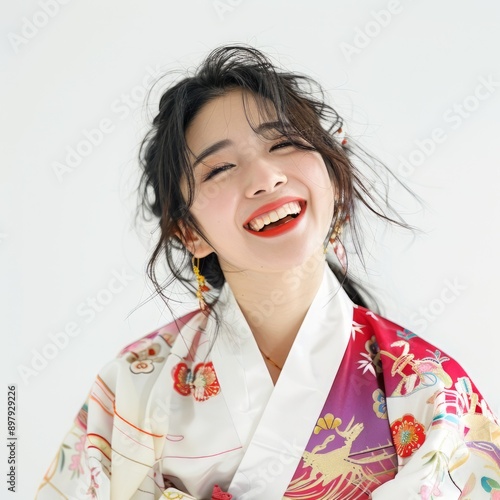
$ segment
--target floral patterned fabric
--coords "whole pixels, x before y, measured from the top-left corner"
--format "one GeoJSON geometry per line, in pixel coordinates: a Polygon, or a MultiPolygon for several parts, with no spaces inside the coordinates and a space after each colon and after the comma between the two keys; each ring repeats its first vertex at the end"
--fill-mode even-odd
{"type": "Polygon", "coordinates": [[[372,498],[459,499],[500,498],[500,426],[477,389],[460,366],[452,359],[416,335],[361,307],[355,307],[352,337],[331,391],[301,461],[285,494],[285,498],[343,499],[372,498]]]}
{"type": "Polygon", "coordinates": [[[228,320],[215,337],[213,318],[196,311],[153,332],[126,348],[101,371],[39,488],[37,499],[175,499],[232,498],[236,500],[288,498],[301,499],[500,499],[500,427],[477,388],[457,362],[416,335],[364,308],[352,305],[329,273],[299,332],[278,382],[274,388],[254,340],[227,285],[221,296],[219,314],[228,320]]]}

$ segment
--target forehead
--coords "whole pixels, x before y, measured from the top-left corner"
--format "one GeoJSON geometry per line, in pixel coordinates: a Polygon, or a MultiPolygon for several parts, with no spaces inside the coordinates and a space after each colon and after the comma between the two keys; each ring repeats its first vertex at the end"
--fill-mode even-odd
{"type": "Polygon", "coordinates": [[[269,103],[249,92],[241,89],[235,89],[227,92],[223,95],[212,99],[201,108],[192,120],[186,130],[185,136],[189,149],[195,154],[202,148],[214,142],[232,137],[236,138],[239,133],[253,133],[253,128],[257,127],[261,122],[276,119],[276,114],[273,106],[269,103]]]}

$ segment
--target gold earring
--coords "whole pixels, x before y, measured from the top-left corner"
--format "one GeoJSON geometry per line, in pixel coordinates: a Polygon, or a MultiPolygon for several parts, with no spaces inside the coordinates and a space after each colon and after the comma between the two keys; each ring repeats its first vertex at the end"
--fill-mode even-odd
{"type": "Polygon", "coordinates": [[[192,260],[192,264],[193,272],[196,278],[198,284],[196,293],[196,297],[198,298],[200,310],[205,311],[208,307],[204,299],[203,292],[210,291],[206,284],[205,277],[201,273],[199,269],[199,258],[195,258],[193,255],[192,260]]]}
{"type": "Polygon", "coordinates": [[[333,231],[329,239],[329,243],[332,245],[334,245],[336,241],[340,236],[342,233],[343,226],[338,222],[337,222],[334,227],[333,231]]]}
{"type": "MultiPolygon", "coordinates": [[[[331,234],[329,239],[329,243],[332,247],[333,251],[339,262],[345,273],[347,270],[347,257],[344,245],[342,243],[339,238],[342,233],[343,225],[338,221],[337,221],[331,234]]],[[[328,246],[325,246],[325,254],[327,251],[328,246]]]]}
{"type": "Polygon", "coordinates": [[[332,231],[330,235],[327,239],[324,244],[324,253],[326,254],[328,249],[328,245],[330,245],[334,246],[336,241],[342,233],[342,228],[343,230],[342,224],[338,221],[337,221],[334,226],[332,231]]]}

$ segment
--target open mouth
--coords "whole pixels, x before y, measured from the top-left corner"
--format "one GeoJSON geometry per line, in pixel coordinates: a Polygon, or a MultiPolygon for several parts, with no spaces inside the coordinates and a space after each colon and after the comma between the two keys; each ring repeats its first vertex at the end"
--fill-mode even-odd
{"type": "Polygon", "coordinates": [[[294,222],[301,218],[306,208],[306,201],[295,200],[284,204],[277,208],[269,211],[254,218],[245,224],[244,228],[251,233],[266,236],[270,236],[280,234],[296,225],[294,222]]]}

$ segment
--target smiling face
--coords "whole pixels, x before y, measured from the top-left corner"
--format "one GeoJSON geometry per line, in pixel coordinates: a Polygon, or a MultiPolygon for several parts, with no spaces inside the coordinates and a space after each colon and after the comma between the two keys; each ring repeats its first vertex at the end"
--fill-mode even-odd
{"type": "MultiPolygon", "coordinates": [[[[214,99],[201,108],[186,130],[186,140],[192,155],[195,183],[194,202],[190,210],[210,244],[196,237],[189,249],[197,257],[203,257],[215,250],[223,272],[238,270],[271,271],[284,271],[302,264],[320,249],[330,229],[334,208],[334,188],[323,159],[319,153],[313,150],[302,149],[277,130],[272,118],[260,115],[257,103],[251,94],[245,94],[240,90],[232,90],[214,99]]],[[[296,142],[304,146],[310,146],[302,139],[297,137],[296,142]]],[[[187,187],[184,179],[183,192],[187,198],[187,187]]]]}

